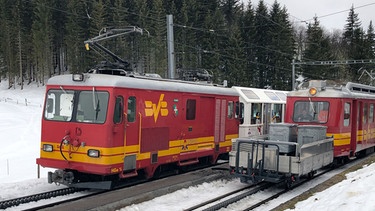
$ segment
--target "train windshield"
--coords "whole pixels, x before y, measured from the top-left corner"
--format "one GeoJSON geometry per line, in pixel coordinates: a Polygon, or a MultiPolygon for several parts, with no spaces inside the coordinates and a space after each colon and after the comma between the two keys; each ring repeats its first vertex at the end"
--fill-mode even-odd
{"type": "Polygon", "coordinates": [[[325,123],[328,121],[329,107],[329,102],[321,101],[296,101],[294,105],[293,120],[295,122],[308,122],[325,123]]]}
{"type": "Polygon", "coordinates": [[[61,90],[49,90],[47,96],[44,114],[44,118],[48,120],[57,121],[83,122],[92,123],[104,123],[106,118],[107,112],[108,102],[109,96],[108,92],[96,91],[78,91],[59,89],[61,90]]]}

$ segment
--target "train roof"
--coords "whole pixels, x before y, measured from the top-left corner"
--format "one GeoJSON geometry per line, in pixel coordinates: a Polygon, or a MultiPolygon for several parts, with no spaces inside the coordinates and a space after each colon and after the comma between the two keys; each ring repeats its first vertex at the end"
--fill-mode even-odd
{"type": "Polygon", "coordinates": [[[286,103],[286,99],[288,91],[265,89],[254,88],[242,87],[233,86],[232,88],[233,88],[238,92],[240,96],[245,102],[252,103],[258,103],[256,102],[263,103],[286,103]]]}
{"type": "Polygon", "coordinates": [[[375,87],[358,83],[348,82],[345,84],[328,84],[328,86],[326,81],[313,80],[309,82],[309,86],[299,90],[289,92],[288,96],[305,97],[310,96],[309,91],[312,87],[317,90],[317,93],[313,96],[316,97],[340,98],[364,98],[375,99],[375,87]]]}
{"type": "Polygon", "coordinates": [[[73,74],[60,75],[52,77],[48,80],[47,85],[52,86],[71,86],[110,87],[131,88],[138,89],[142,89],[163,91],[186,92],[204,94],[226,95],[229,96],[238,96],[238,93],[234,90],[230,88],[212,85],[212,84],[192,82],[173,80],[155,78],[139,77],[130,77],[113,75],[99,74],[93,74],[87,73],[83,74],[84,78],[83,81],[73,81],[73,74]]]}

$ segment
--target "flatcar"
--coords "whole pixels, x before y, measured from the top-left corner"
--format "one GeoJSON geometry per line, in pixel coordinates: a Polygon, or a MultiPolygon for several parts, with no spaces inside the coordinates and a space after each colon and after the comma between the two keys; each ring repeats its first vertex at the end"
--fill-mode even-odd
{"type": "Polygon", "coordinates": [[[48,181],[74,187],[83,187],[105,189],[113,188],[113,181],[139,176],[150,178],[159,172],[166,170],[174,170],[191,165],[204,162],[215,163],[221,155],[228,154],[231,148],[231,140],[238,137],[239,116],[237,107],[239,98],[238,94],[234,89],[210,85],[158,79],[149,79],[100,74],[67,74],[53,77],[49,79],[46,88],[44,111],[42,118],[40,156],[36,161],[39,166],[58,169],[48,173],[48,181]]]}
{"type": "Polygon", "coordinates": [[[261,137],[239,138],[233,140],[233,148],[230,154],[230,165],[233,173],[244,182],[254,182],[265,181],[276,182],[285,181],[289,184],[302,176],[311,176],[319,169],[328,165],[345,162],[350,159],[374,152],[375,142],[375,122],[374,118],[375,92],[375,87],[351,82],[337,85],[331,82],[314,80],[309,82],[308,87],[288,93],[286,102],[285,123],[272,125],[268,136],[261,137]]]}

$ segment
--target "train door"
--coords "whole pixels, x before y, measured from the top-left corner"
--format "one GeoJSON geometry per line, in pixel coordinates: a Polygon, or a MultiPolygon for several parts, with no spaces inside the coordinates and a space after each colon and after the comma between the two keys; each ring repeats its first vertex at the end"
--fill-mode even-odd
{"type": "MultiPolygon", "coordinates": [[[[183,142],[181,148],[181,155],[197,150],[197,144],[196,139],[200,133],[202,127],[198,124],[203,124],[208,123],[201,119],[202,117],[199,112],[199,110],[210,110],[206,106],[207,99],[202,98],[200,99],[195,96],[190,96],[188,95],[183,97],[184,107],[184,112],[182,122],[182,133],[181,131],[183,142]],[[203,109],[198,107],[203,106],[203,109]]],[[[181,159],[185,159],[182,156],[181,159]]]]}
{"type": "Polygon", "coordinates": [[[362,141],[361,146],[362,144],[362,149],[367,148],[368,138],[368,123],[368,104],[367,102],[363,102],[363,106],[362,113],[363,111],[362,126],[362,141]]]}
{"type": "Polygon", "coordinates": [[[249,135],[262,135],[263,129],[262,124],[264,116],[263,113],[264,113],[263,110],[264,107],[262,103],[251,103],[251,123],[249,133],[249,135]]]}
{"type": "Polygon", "coordinates": [[[125,101],[125,124],[126,122],[125,129],[125,134],[126,144],[127,146],[132,145],[140,145],[139,141],[138,136],[139,133],[137,121],[137,105],[136,107],[137,100],[135,96],[129,96],[125,101]]]}
{"type": "Polygon", "coordinates": [[[264,105],[263,122],[263,133],[261,134],[268,134],[269,130],[269,124],[271,123],[272,117],[272,104],[268,103],[265,103],[264,105]]]}
{"type": "Polygon", "coordinates": [[[225,132],[226,124],[225,126],[226,120],[225,122],[227,105],[226,99],[216,99],[215,104],[215,112],[214,135],[215,151],[219,151],[219,143],[225,141],[225,132]]]}
{"type": "Polygon", "coordinates": [[[344,111],[344,126],[347,124],[350,124],[350,122],[351,122],[351,130],[350,147],[350,150],[351,156],[355,156],[354,155],[357,149],[357,139],[358,131],[362,121],[360,121],[360,104],[357,100],[353,100],[352,110],[351,115],[349,114],[347,114],[347,109],[350,109],[350,103],[348,102],[345,103],[344,111]],[[350,118],[352,120],[347,122],[347,119],[348,120],[345,115],[350,115],[350,118]]]}
{"type": "Polygon", "coordinates": [[[135,96],[124,97],[124,119],[125,117],[124,130],[124,165],[123,172],[130,172],[130,176],[135,173],[136,167],[136,161],[137,151],[139,154],[140,147],[137,147],[140,145],[139,134],[139,126],[137,118],[137,100],[135,96]]]}

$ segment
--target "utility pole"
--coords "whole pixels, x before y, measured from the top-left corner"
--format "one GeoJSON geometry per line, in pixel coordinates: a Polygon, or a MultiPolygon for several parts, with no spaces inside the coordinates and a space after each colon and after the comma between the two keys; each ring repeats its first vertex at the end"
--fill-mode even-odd
{"type": "Polygon", "coordinates": [[[175,62],[174,45],[173,26],[173,17],[172,15],[168,15],[166,16],[167,24],[167,38],[168,56],[168,78],[171,79],[175,79],[175,62]]]}

